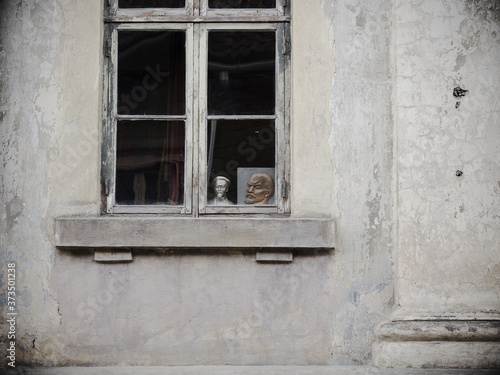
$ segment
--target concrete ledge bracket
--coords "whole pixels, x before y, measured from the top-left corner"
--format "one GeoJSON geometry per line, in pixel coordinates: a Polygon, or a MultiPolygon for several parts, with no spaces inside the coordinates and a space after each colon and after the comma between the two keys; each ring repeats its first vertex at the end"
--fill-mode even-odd
{"type": "Polygon", "coordinates": [[[291,252],[267,252],[257,251],[256,254],[256,261],[259,262],[264,262],[273,263],[277,262],[282,263],[289,263],[293,262],[293,253],[291,252]]]}
{"type": "Polygon", "coordinates": [[[96,262],[111,263],[132,262],[132,254],[131,250],[114,251],[96,250],[95,252],[94,259],[96,262]]]}

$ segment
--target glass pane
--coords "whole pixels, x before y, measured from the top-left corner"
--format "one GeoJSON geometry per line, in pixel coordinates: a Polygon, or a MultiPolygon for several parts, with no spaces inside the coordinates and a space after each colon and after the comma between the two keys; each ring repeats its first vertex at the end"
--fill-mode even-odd
{"type": "Polygon", "coordinates": [[[209,8],[237,8],[241,9],[246,8],[276,8],[276,0],[209,0],[209,8]]]}
{"type": "Polygon", "coordinates": [[[163,31],[159,32],[143,31],[120,31],[118,37],[118,113],[126,115],[183,115],[185,111],[185,33],[181,31],[163,31]]]}
{"type": "Polygon", "coordinates": [[[274,204],[275,133],[274,120],[209,120],[208,125],[207,144],[208,166],[208,194],[207,199],[208,205],[259,204],[274,204]],[[259,190],[250,192],[251,197],[247,197],[247,184],[249,180],[257,172],[264,172],[271,178],[255,176],[258,180],[265,179],[269,186],[259,190]]]}
{"type": "Polygon", "coordinates": [[[250,115],[254,114],[267,115],[275,114],[275,31],[211,31],[208,37],[208,114],[231,115],[250,115]]]}
{"type": "Polygon", "coordinates": [[[122,8],[185,8],[185,0],[119,0],[119,7],[122,8]]]}
{"type": "Polygon", "coordinates": [[[117,131],[116,197],[116,203],[124,205],[151,205],[155,204],[182,205],[184,196],[184,167],[185,145],[185,127],[184,122],[176,121],[119,121],[117,131]]]}

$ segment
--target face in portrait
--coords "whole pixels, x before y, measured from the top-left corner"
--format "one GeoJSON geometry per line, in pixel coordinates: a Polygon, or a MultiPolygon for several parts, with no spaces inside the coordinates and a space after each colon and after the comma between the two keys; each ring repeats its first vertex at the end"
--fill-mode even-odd
{"type": "Polygon", "coordinates": [[[229,180],[223,177],[216,177],[213,182],[213,186],[216,194],[216,198],[219,199],[224,199],[229,188],[229,180]]]}
{"type": "Polygon", "coordinates": [[[245,199],[245,204],[268,204],[269,201],[274,194],[274,181],[272,177],[268,174],[264,172],[258,172],[252,174],[249,179],[247,183],[247,189],[245,199]]]}
{"type": "Polygon", "coordinates": [[[222,176],[218,176],[214,178],[212,183],[215,193],[215,197],[207,203],[210,205],[233,205],[233,202],[229,201],[226,196],[228,190],[230,186],[230,180],[222,176]]]}

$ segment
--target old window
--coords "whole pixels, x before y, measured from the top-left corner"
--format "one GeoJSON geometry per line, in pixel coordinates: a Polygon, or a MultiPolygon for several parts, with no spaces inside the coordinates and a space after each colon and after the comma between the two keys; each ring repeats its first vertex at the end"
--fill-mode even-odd
{"type": "Polygon", "coordinates": [[[194,249],[263,249],[268,252],[279,250],[276,254],[256,255],[258,261],[291,261],[292,253],[282,253],[283,249],[317,250],[334,248],[335,225],[332,219],[294,217],[290,212],[289,185],[290,167],[289,22],[289,7],[286,0],[105,0],[103,117],[101,161],[102,213],[113,214],[96,217],[59,217],[56,221],[55,246],[68,249],[96,249],[96,261],[121,261],[132,259],[132,248],[194,249]]]}
{"type": "Polygon", "coordinates": [[[289,115],[288,111],[289,21],[288,10],[284,0],[115,0],[106,5],[106,86],[102,157],[103,211],[107,213],[170,213],[184,214],[259,213],[276,214],[289,212],[289,115]]]}

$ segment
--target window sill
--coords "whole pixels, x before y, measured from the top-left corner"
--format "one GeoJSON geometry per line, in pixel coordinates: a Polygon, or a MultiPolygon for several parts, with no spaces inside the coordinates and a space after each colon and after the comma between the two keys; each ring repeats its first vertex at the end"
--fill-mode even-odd
{"type": "Polygon", "coordinates": [[[273,218],[207,218],[135,217],[67,217],[56,219],[56,246],[63,248],[94,248],[98,249],[137,248],[243,248],[325,250],[334,249],[335,222],[329,219],[273,218]]]}

